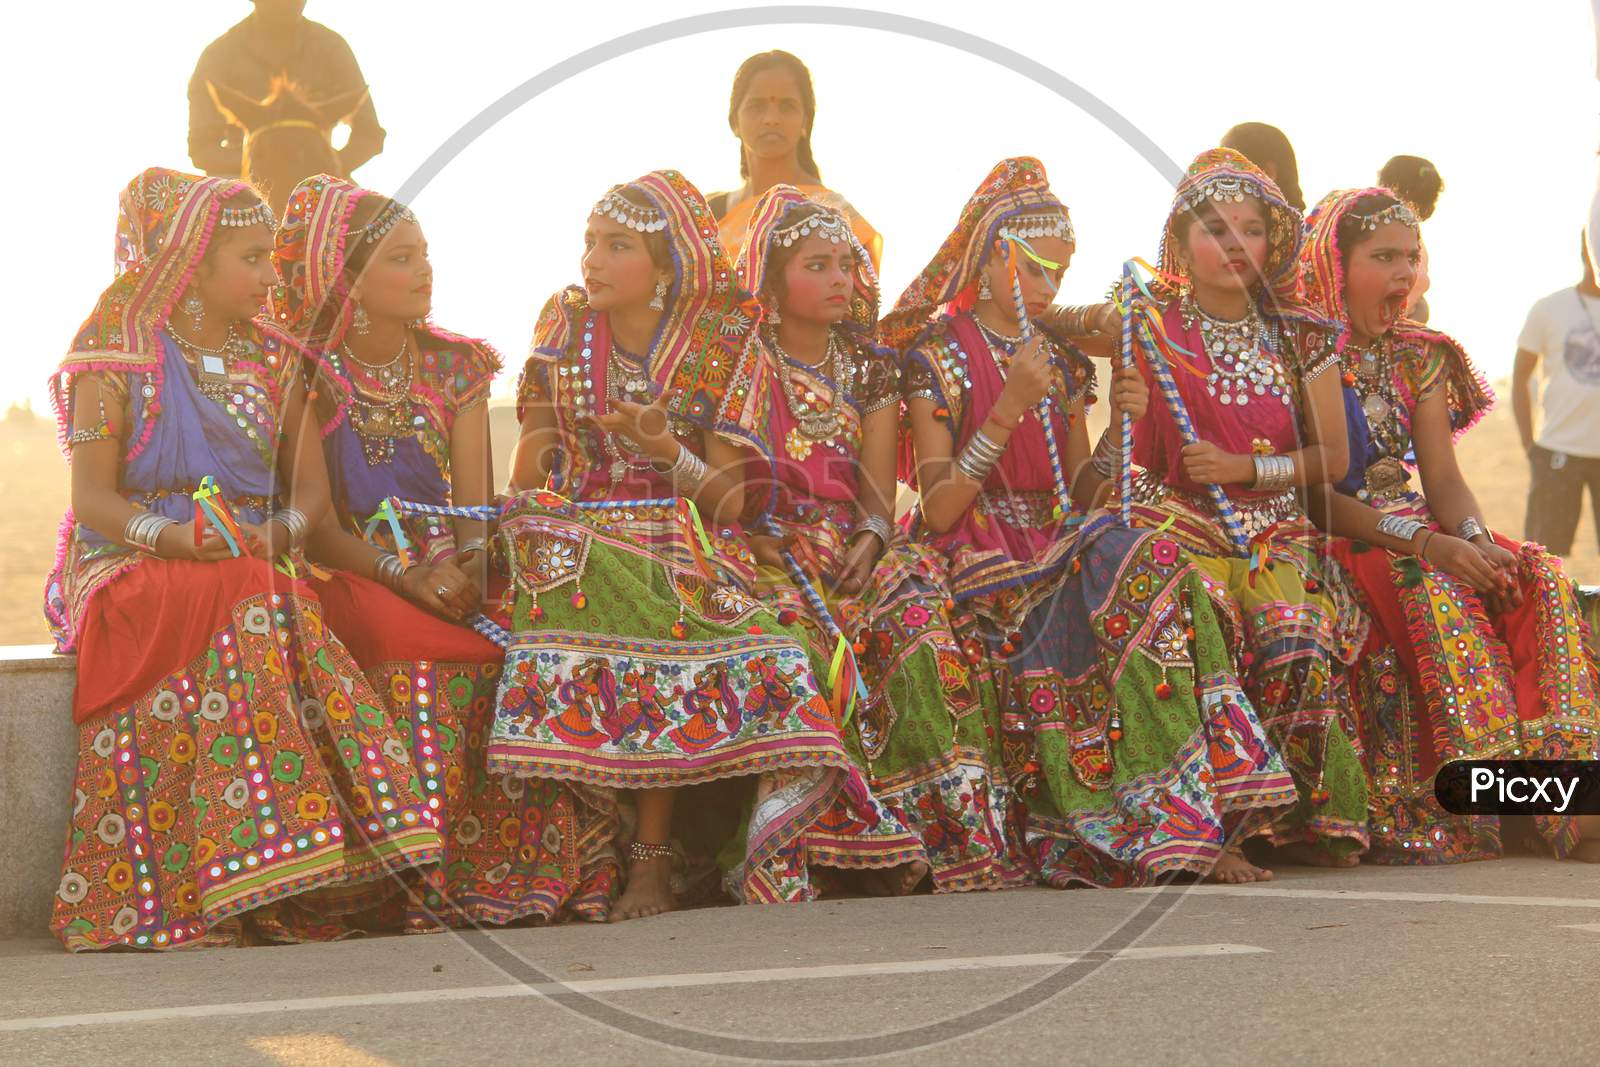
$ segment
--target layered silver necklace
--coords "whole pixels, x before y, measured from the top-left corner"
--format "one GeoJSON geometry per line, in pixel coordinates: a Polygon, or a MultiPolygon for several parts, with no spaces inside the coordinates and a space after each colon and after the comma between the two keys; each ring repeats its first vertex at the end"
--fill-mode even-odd
{"type": "Polygon", "coordinates": [[[1264,323],[1253,304],[1243,319],[1231,322],[1210,316],[1189,297],[1183,310],[1185,319],[1191,321],[1198,319],[1203,343],[1213,367],[1206,377],[1206,390],[1222,404],[1244,406],[1254,398],[1274,398],[1287,407],[1293,401],[1281,364],[1263,344],[1264,323]]]}

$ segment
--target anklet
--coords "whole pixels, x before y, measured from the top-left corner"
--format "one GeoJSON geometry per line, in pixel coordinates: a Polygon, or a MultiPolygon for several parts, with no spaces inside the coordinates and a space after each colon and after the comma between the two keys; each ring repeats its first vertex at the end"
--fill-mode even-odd
{"type": "Polygon", "coordinates": [[[668,844],[647,843],[635,840],[629,846],[629,860],[639,861],[670,857],[673,853],[672,847],[668,844]]]}

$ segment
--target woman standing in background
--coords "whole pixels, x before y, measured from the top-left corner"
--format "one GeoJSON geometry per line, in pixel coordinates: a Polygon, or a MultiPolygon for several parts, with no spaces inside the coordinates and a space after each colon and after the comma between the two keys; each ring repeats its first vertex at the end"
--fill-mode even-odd
{"type": "Polygon", "coordinates": [[[824,186],[812,152],[811,139],[815,116],[815,97],[809,70],[795,55],[776,49],[749,57],[735,75],[727,122],[741,144],[740,175],[747,180],[739,189],[710,195],[707,202],[719,221],[720,237],[730,256],[737,258],[743,248],[758,198],[774,185],[787,184],[849,219],[854,233],[870,257],[875,271],[881,266],[882,237],[841,195],[824,186]]]}

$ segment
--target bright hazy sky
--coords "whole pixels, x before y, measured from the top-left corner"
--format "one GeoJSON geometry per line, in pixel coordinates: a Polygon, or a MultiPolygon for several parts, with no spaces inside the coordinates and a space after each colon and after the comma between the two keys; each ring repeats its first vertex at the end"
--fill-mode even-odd
{"type": "MultiPolygon", "coordinates": [[[[1579,235],[1593,181],[1597,135],[1594,36],[1584,0],[1537,0],[1519,5],[1462,0],[1183,3],[1145,0],[1131,24],[1124,3],[925,2],[879,3],[879,7],[965,29],[1048,64],[1103,99],[1183,164],[1242,119],[1283,127],[1295,145],[1308,201],[1335,187],[1370,184],[1386,158],[1401,151],[1431,157],[1448,183],[1437,214],[1424,228],[1431,255],[1433,324],[1455,335],[1493,377],[1507,373],[1524,312],[1536,297],[1577,280],[1579,235]]],[[[434,250],[437,322],[493,341],[507,357],[506,389],[520,364],[536,312],[548,293],[575,280],[586,211],[608,186],[661,166],[680,168],[707,193],[737,183],[737,145],[725,122],[731,77],[746,54],[782,46],[811,65],[819,101],[814,150],[826,183],[846,195],[884,233],[886,305],[927,260],[990,165],[1007,154],[1038,155],[1074,216],[1080,246],[1063,288],[1067,303],[1097,297],[1130,255],[1152,256],[1171,190],[1129,147],[1067,102],[1012,72],[945,46],[887,33],[830,27],[776,26],[701,35],[645,49],[586,71],[524,106],[461,154],[414,201],[434,250]]],[[[0,370],[0,404],[27,397],[43,410],[43,382],[109,276],[118,189],[144,165],[187,168],[185,84],[204,45],[251,10],[246,0],[162,0],[156,6],[81,0],[16,9],[4,73],[12,147],[4,190],[13,242],[5,267],[12,342],[0,370]]],[[[731,6],[606,0],[582,4],[309,0],[306,16],[339,30],[355,48],[389,138],[385,152],[356,175],[364,185],[391,192],[462,122],[521,82],[584,48],[666,19],[731,6]]]]}

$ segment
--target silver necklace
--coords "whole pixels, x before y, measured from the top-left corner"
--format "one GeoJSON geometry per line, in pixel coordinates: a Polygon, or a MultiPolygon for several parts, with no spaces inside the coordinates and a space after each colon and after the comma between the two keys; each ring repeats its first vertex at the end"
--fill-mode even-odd
{"type": "MultiPolygon", "coordinates": [[[[653,401],[649,394],[650,379],[647,372],[647,360],[627,352],[613,340],[606,372],[606,393],[609,401],[624,400],[633,403],[649,404],[653,401]]],[[[612,487],[616,487],[626,476],[628,470],[643,470],[651,466],[651,462],[641,446],[626,434],[606,432],[604,439],[604,446],[610,461],[608,472],[612,487]]]]}
{"type": "Polygon", "coordinates": [[[1244,406],[1254,397],[1273,397],[1286,406],[1292,403],[1287,380],[1278,361],[1265,351],[1262,342],[1264,332],[1262,320],[1256,308],[1252,305],[1243,319],[1231,322],[1211,316],[1188,297],[1183,312],[1186,319],[1199,321],[1203,344],[1213,366],[1206,379],[1207,392],[1222,404],[1244,406]]]}
{"type": "Polygon", "coordinates": [[[382,363],[370,363],[357,356],[347,340],[342,345],[343,353],[351,363],[375,377],[380,388],[387,392],[400,388],[409,393],[414,370],[413,361],[407,360],[403,370],[397,368],[401,361],[408,356],[411,350],[411,340],[409,330],[403,337],[399,351],[389,361],[382,363]]]}
{"type": "Polygon", "coordinates": [[[224,342],[216,348],[204,348],[168,326],[170,334],[194,365],[197,373],[197,384],[202,394],[224,403],[231,388],[230,364],[232,359],[238,355],[240,347],[235,324],[230,321],[224,342]]]}

